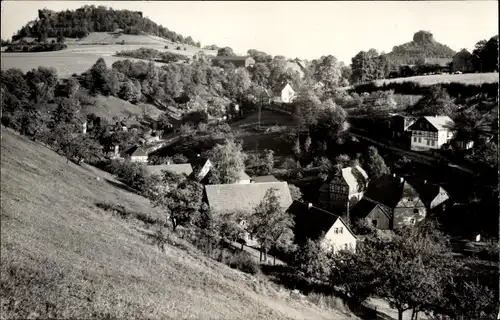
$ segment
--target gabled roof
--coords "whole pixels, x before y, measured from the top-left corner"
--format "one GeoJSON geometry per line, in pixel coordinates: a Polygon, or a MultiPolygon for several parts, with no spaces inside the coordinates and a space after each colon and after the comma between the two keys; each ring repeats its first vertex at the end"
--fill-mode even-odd
{"type": "Polygon", "coordinates": [[[383,213],[390,219],[392,216],[391,210],[387,207],[380,203],[375,202],[370,199],[364,197],[359,201],[357,202],[350,212],[352,218],[364,219],[372,212],[377,208],[383,213]]]}
{"type": "Polygon", "coordinates": [[[423,116],[425,117],[420,117],[417,121],[408,128],[409,130],[413,130],[418,127],[419,121],[420,123],[423,119],[425,120],[434,127],[437,131],[444,130],[451,130],[451,128],[454,124],[454,121],[448,116],[423,116]]]}
{"type": "Polygon", "coordinates": [[[167,171],[178,174],[185,174],[189,176],[193,171],[191,164],[187,163],[188,164],[172,164],[166,165],[168,164],[160,165],[151,165],[147,166],[148,170],[152,173],[150,174],[158,175],[162,175],[162,171],[167,171]]]}
{"type": "MultiPolygon", "coordinates": [[[[295,236],[299,243],[309,239],[315,241],[320,237],[322,233],[327,233],[338,219],[342,220],[340,216],[320,208],[298,201],[294,201],[287,211],[295,217],[295,236]]],[[[356,236],[349,228],[346,223],[342,222],[353,236],[356,236]]]]}
{"type": "Polygon", "coordinates": [[[126,155],[133,156],[147,156],[148,154],[143,149],[138,146],[134,146],[124,151],[125,156],[126,155]]]}
{"type": "Polygon", "coordinates": [[[454,126],[454,121],[448,116],[425,116],[424,118],[432,125],[438,130],[445,130],[449,129],[453,124],[454,126]]]}
{"type": "Polygon", "coordinates": [[[271,175],[268,175],[264,176],[260,176],[252,177],[251,180],[256,183],[269,182],[279,182],[279,181],[275,176],[271,175]]]}
{"type": "Polygon", "coordinates": [[[391,176],[392,175],[386,175],[374,181],[369,185],[364,197],[377,203],[384,205],[392,210],[393,210],[403,197],[419,198],[419,196],[415,189],[403,178],[391,176]]]}
{"type": "MultiPolygon", "coordinates": [[[[426,207],[431,208],[432,201],[441,193],[443,193],[449,196],[446,190],[445,190],[439,185],[427,182],[427,181],[414,178],[408,178],[408,180],[414,188],[418,193],[420,198],[426,207]]],[[[441,203],[433,205],[436,206],[441,203]]]]}
{"type": "Polygon", "coordinates": [[[240,211],[244,211],[250,213],[256,209],[264,198],[268,190],[272,188],[277,189],[277,195],[279,195],[281,205],[285,210],[291,205],[292,201],[287,182],[269,182],[267,183],[232,184],[205,185],[205,191],[210,209],[215,212],[240,211]]]}

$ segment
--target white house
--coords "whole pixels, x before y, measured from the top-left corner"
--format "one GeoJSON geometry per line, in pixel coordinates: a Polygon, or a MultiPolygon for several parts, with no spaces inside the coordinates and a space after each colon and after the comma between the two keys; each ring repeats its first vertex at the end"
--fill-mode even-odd
{"type": "Polygon", "coordinates": [[[303,244],[308,238],[314,241],[319,240],[322,248],[326,251],[332,250],[335,252],[341,250],[347,250],[356,251],[357,237],[347,225],[340,216],[314,206],[310,203],[308,204],[298,201],[294,201],[287,211],[295,217],[295,222],[294,233],[297,244],[303,244]]]}
{"type": "Polygon", "coordinates": [[[292,103],[295,98],[296,98],[296,94],[291,85],[287,83],[284,87],[275,89],[273,92],[270,92],[266,91],[270,98],[270,100],[276,103],[292,103]]]}
{"type": "Polygon", "coordinates": [[[420,118],[407,129],[411,132],[411,150],[420,151],[424,151],[434,149],[440,149],[445,144],[450,142],[453,138],[455,133],[453,129],[454,123],[450,117],[446,116],[425,116],[420,118]]]}
{"type": "Polygon", "coordinates": [[[132,162],[136,162],[147,163],[148,161],[148,155],[145,150],[137,146],[135,146],[126,151],[125,156],[125,158],[131,161],[132,162]]]}

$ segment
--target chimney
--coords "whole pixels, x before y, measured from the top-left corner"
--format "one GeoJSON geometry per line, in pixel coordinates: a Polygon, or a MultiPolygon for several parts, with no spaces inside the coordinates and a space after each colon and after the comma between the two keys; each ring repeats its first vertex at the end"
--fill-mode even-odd
{"type": "Polygon", "coordinates": [[[197,157],[200,157],[200,154],[197,154],[197,157]]]}
{"type": "Polygon", "coordinates": [[[397,174],[393,173],[393,177],[396,177],[396,175],[397,174]]]}
{"type": "Polygon", "coordinates": [[[403,183],[404,182],[404,178],[402,177],[400,177],[400,183],[403,183]]]}
{"type": "Polygon", "coordinates": [[[427,180],[424,180],[424,184],[427,184],[427,180]]]}
{"type": "Polygon", "coordinates": [[[308,209],[312,208],[313,204],[312,203],[308,203],[308,209]]]}

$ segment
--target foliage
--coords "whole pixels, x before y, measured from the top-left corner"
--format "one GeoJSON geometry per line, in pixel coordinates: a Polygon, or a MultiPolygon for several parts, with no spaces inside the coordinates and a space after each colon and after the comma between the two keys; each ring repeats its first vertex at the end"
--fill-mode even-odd
{"type": "Polygon", "coordinates": [[[68,38],[82,38],[93,32],[114,32],[118,28],[123,29],[125,34],[139,34],[142,32],[162,37],[172,41],[192,45],[196,44],[190,36],[186,37],[169,30],[161,25],[159,26],[148,18],[144,18],[141,13],[128,10],[116,10],[102,6],[86,5],[74,11],[67,10],[59,12],[53,12],[49,15],[45,15],[43,19],[39,19],[35,21],[31,21],[24,26],[12,37],[13,41],[26,37],[39,37],[43,35],[46,37],[55,38],[61,35],[68,38]]]}
{"type": "Polygon", "coordinates": [[[62,43],[37,43],[35,44],[11,44],[7,47],[5,51],[8,52],[39,52],[60,51],[66,49],[67,49],[67,45],[62,43]]]}
{"type": "Polygon", "coordinates": [[[138,82],[134,82],[129,79],[128,81],[124,82],[121,86],[119,93],[118,91],[118,96],[122,99],[126,101],[128,101],[132,103],[138,103],[142,97],[141,88],[140,84],[138,82]]]}
{"type": "Polygon", "coordinates": [[[420,116],[433,116],[431,115],[439,116],[443,115],[452,116],[454,115],[458,108],[455,104],[450,96],[443,88],[439,87],[434,87],[430,90],[429,94],[421,98],[414,106],[410,106],[407,111],[413,115],[420,116]]]}
{"type": "Polygon", "coordinates": [[[217,56],[235,56],[235,54],[232,48],[228,47],[224,47],[219,49],[218,48],[217,56]]]}
{"type": "Polygon", "coordinates": [[[264,150],[264,155],[263,174],[267,175],[268,174],[272,173],[272,172],[274,168],[274,151],[269,149],[265,149],[267,150],[264,150]]]}
{"type": "Polygon", "coordinates": [[[365,154],[364,165],[370,178],[375,180],[385,175],[390,173],[390,171],[382,157],[378,152],[377,148],[373,146],[369,146],[365,154]]]}
{"type": "Polygon", "coordinates": [[[284,242],[289,245],[291,245],[291,239],[290,235],[294,235],[292,229],[294,225],[294,221],[290,214],[281,207],[279,196],[277,194],[275,189],[269,189],[266,193],[265,197],[256,209],[249,222],[249,230],[257,240],[260,246],[261,251],[265,254],[271,249],[278,249],[278,247],[284,247],[284,242]]]}
{"type": "Polygon", "coordinates": [[[165,63],[173,63],[181,61],[185,61],[189,58],[184,55],[168,52],[162,52],[158,50],[151,48],[138,48],[140,49],[130,50],[118,51],[115,56],[123,57],[127,57],[146,60],[152,60],[165,63]]]}
{"type": "Polygon", "coordinates": [[[292,200],[297,201],[301,201],[303,195],[301,190],[296,186],[292,184],[288,184],[289,189],[292,199],[292,200]]]}
{"type": "Polygon", "coordinates": [[[75,159],[78,164],[83,160],[87,161],[87,162],[99,160],[102,156],[102,152],[101,147],[98,142],[85,135],[79,135],[68,141],[62,145],[62,150],[65,155],[68,159],[75,159]]]}
{"type": "Polygon", "coordinates": [[[472,53],[473,55],[473,66],[475,71],[484,72],[493,72],[498,71],[498,35],[491,37],[488,41],[482,40],[475,44],[475,48],[472,53]]]}
{"type": "Polygon", "coordinates": [[[243,152],[241,143],[238,143],[233,140],[226,139],[224,144],[218,144],[211,149],[208,153],[209,158],[213,164],[213,168],[211,170],[210,183],[215,184],[223,183],[224,184],[236,182],[239,178],[240,173],[245,170],[245,162],[246,154],[243,152]]]}
{"type": "Polygon", "coordinates": [[[314,241],[310,239],[307,239],[306,243],[299,247],[295,255],[293,264],[295,268],[307,277],[313,279],[327,281],[330,274],[331,260],[329,255],[322,248],[320,241],[314,241]]]}
{"type": "Polygon", "coordinates": [[[196,218],[202,207],[203,188],[198,182],[187,180],[177,185],[175,188],[165,188],[160,192],[153,196],[151,200],[154,206],[162,208],[164,210],[167,217],[171,221],[173,230],[174,232],[179,225],[185,226],[189,226],[196,218]]]}
{"type": "Polygon", "coordinates": [[[241,251],[232,254],[224,260],[224,264],[225,263],[232,268],[234,268],[246,273],[254,275],[259,273],[260,269],[259,265],[249,253],[241,251]]]}

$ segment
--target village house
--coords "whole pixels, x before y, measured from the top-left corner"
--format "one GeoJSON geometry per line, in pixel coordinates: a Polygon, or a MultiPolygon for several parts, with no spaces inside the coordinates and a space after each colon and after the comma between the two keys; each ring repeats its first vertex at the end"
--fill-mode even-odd
{"type": "Polygon", "coordinates": [[[376,180],[371,182],[367,190],[364,195],[363,201],[358,203],[351,212],[353,220],[361,219],[366,219],[373,225],[381,229],[397,229],[406,226],[413,226],[426,218],[427,210],[417,191],[402,177],[398,177],[395,175],[386,175],[376,180]],[[374,203],[369,205],[366,201],[374,203]]]}
{"type": "Polygon", "coordinates": [[[138,146],[135,146],[125,151],[125,159],[130,161],[132,162],[147,163],[148,161],[148,155],[146,151],[142,148],[138,146]]]}
{"type": "MultiPolygon", "coordinates": [[[[212,162],[207,158],[198,155],[191,160],[191,164],[193,169],[192,173],[190,174],[190,178],[200,183],[205,184],[209,183],[208,178],[209,180],[209,173],[213,166],[212,162]]],[[[251,178],[244,171],[238,172],[237,180],[233,183],[238,184],[251,184],[251,178]]]]}
{"type": "Polygon", "coordinates": [[[416,122],[407,129],[411,131],[411,142],[410,149],[416,151],[424,151],[433,149],[438,150],[445,144],[449,143],[453,139],[454,135],[453,127],[454,123],[450,117],[446,116],[424,116],[415,121],[416,122]]]}
{"type": "Polygon", "coordinates": [[[181,110],[172,106],[168,106],[165,111],[165,113],[167,116],[173,128],[174,127],[179,127],[182,125],[184,114],[185,113],[181,110]]]}
{"type": "Polygon", "coordinates": [[[332,250],[335,252],[341,250],[347,250],[356,251],[357,237],[343,220],[340,216],[314,206],[310,203],[307,204],[299,201],[294,201],[287,211],[294,217],[295,222],[294,233],[296,243],[300,245],[305,243],[307,239],[321,242],[321,247],[325,250],[332,250]]]}
{"type": "Polygon", "coordinates": [[[255,61],[252,57],[248,56],[216,56],[211,60],[215,63],[232,63],[236,68],[242,67],[247,68],[245,67],[250,67],[255,65],[255,61]]]}
{"type": "Polygon", "coordinates": [[[407,178],[408,181],[414,188],[418,193],[421,200],[424,204],[426,208],[428,216],[432,213],[438,213],[443,212],[446,208],[446,203],[450,197],[448,193],[444,188],[437,184],[429,182],[429,181],[416,178],[407,178]]]}
{"type": "Polygon", "coordinates": [[[107,156],[111,159],[120,159],[121,157],[119,149],[119,145],[113,145],[108,148],[107,156]]]}
{"type": "Polygon", "coordinates": [[[329,180],[322,185],[319,191],[319,201],[320,205],[329,210],[333,210],[347,216],[349,215],[349,211],[363,196],[368,184],[368,175],[359,165],[342,169],[329,180]]]}
{"type": "MultiPolygon", "coordinates": [[[[205,185],[205,200],[213,214],[234,213],[252,214],[264,199],[268,190],[274,189],[279,199],[280,204],[283,210],[287,210],[292,203],[292,199],[287,182],[268,182],[264,183],[232,184],[205,185]]],[[[249,232],[241,239],[248,245],[256,245],[256,241],[249,232]]],[[[240,223],[244,226],[247,224],[244,218],[240,223]]]]}
{"type": "Polygon", "coordinates": [[[288,83],[282,87],[279,87],[272,91],[266,90],[267,93],[270,99],[270,102],[288,104],[293,102],[296,97],[296,93],[295,92],[289,83],[288,83]]]}
{"type": "Polygon", "coordinates": [[[452,71],[455,72],[463,72],[461,73],[473,72],[473,64],[472,66],[473,59],[473,55],[466,49],[461,49],[458,53],[457,52],[453,58],[452,65],[452,71]]]}
{"type": "Polygon", "coordinates": [[[450,58],[438,58],[434,57],[432,58],[425,58],[424,60],[424,64],[426,65],[430,65],[437,66],[440,68],[436,71],[447,73],[451,71],[450,65],[454,59],[450,58]]]}

